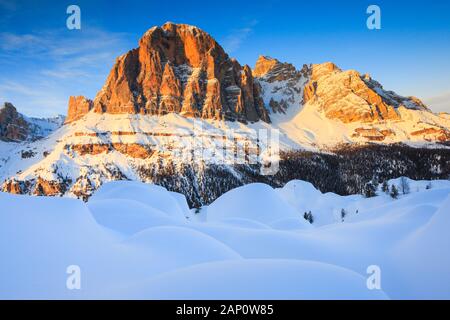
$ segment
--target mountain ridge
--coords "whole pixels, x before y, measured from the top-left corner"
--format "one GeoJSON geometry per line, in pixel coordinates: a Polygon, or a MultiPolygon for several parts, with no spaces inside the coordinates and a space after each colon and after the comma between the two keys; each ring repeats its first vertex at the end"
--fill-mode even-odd
{"type": "MultiPolygon", "coordinates": [[[[304,65],[299,71],[293,65],[262,55],[253,69],[230,58],[215,40],[205,32],[193,26],[168,23],[160,27],[153,27],[144,34],[137,47],[118,58],[103,87],[93,100],[81,96],[69,98],[68,115],[63,126],[45,138],[6,149],[8,156],[0,159],[0,176],[3,191],[39,195],[63,195],[86,199],[107,180],[136,180],[161,184],[171,190],[183,192],[193,206],[200,206],[213,200],[231,188],[257,181],[278,185],[298,177],[295,171],[303,172],[299,165],[334,177],[335,181],[347,181],[348,176],[335,177],[330,170],[339,170],[336,164],[346,158],[338,153],[348,147],[375,144],[390,146],[407,154],[406,159],[394,159],[410,169],[416,160],[409,150],[395,145],[402,143],[421,149],[434,149],[438,151],[423,152],[429,162],[415,178],[441,178],[447,176],[450,162],[446,144],[450,141],[450,117],[432,113],[418,98],[403,97],[385,89],[376,81],[353,70],[344,71],[331,62],[304,65]],[[260,172],[277,157],[280,150],[280,173],[270,178],[260,172]],[[271,134],[277,132],[278,146],[267,144],[257,135],[262,131],[271,134]],[[331,153],[337,156],[330,160],[320,153],[331,153]]],[[[368,174],[360,172],[357,180],[348,192],[360,192],[362,181],[370,180],[368,174]]],[[[381,162],[388,172],[404,173],[400,168],[381,162]]],[[[376,162],[374,152],[354,149],[363,154],[367,151],[376,162]]],[[[373,170],[372,175],[393,176],[373,170]]],[[[306,175],[317,184],[323,184],[313,176],[306,175]]],[[[383,148],[383,157],[391,158],[383,148]]]]}

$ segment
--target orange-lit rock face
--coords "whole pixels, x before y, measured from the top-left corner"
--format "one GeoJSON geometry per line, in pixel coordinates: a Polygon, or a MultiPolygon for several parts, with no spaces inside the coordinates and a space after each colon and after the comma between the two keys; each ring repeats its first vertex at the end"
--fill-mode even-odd
{"type": "Polygon", "coordinates": [[[5,181],[2,187],[2,192],[5,192],[15,194],[22,194],[23,192],[21,185],[19,182],[13,179],[11,180],[5,181]]]}
{"type": "Polygon", "coordinates": [[[262,77],[264,76],[276,66],[279,62],[275,59],[268,57],[264,56],[260,56],[257,61],[254,69],[253,70],[253,75],[256,77],[262,77]]]}
{"type": "Polygon", "coordinates": [[[181,113],[188,116],[200,116],[205,118],[226,119],[235,119],[245,121],[269,120],[267,112],[260,100],[249,68],[244,68],[235,61],[229,58],[222,48],[211,36],[197,28],[191,26],[168,23],[160,27],[155,27],[146,32],[139,42],[139,47],[118,58],[103,88],[94,100],[94,112],[119,113],[162,114],[172,112],[181,113]]]}
{"type": "Polygon", "coordinates": [[[301,70],[297,70],[292,64],[280,62],[276,59],[265,56],[260,56],[253,70],[253,75],[257,80],[258,86],[254,86],[260,91],[264,91],[265,103],[270,108],[273,113],[286,113],[287,109],[291,106],[295,108],[299,107],[301,103],[301,95],[305,82],[309,77],[309,68],[305,64],[301,70]]]}
{"type": "Polygon", "coordinates": [[[113,148],[121,153],[126,155],[132,158],[143,159],[150,158],[153,153],[147,148],[141,145],[137,144],[131,144],[113,143],[113,148]]]}
{"type": "Polygon", "coordinates": [[[110,148],[108,144],[79,144],[75,145],[71,145],[70,148],[72,150],[81,156],[90,155],[97,155],[102,153],[106,153],[108,152],[110,148]]]}
{"type": "Polygon", "coordinates": [[[387,139],[385,138],[396,134],[391,130],[389,129],[381,130],[374,128],[368,128],[370,129],[362,128],[356,128],[353,137],[362,137],[370,141],[385,141],[383,140],[387,139]]]}
{"type": "Polygon", "coordinates": [[[67,146],[67,149],[71,150],[80,156],[84,156],[89,155],[94,156],[105,153],[108,153],[112,151],[116,151],[133,158],[141,159],[145,159],[151,157],[153,153],[150,149],[145,146],[138,144],[110,143],[112,144],[80,144],[67,146]]]}
{"type": "Polygon", "coordinates": [[[62,186],[59,182],[53,181],[48,181],[43,179],[39,177],[34,187],[34,189],[33,194],[37,196],[54,196],[61,195],[65,193],[65,189],[63,185],[62,186]]]}
{"type": "Polygon", "coordinates": [[[308,66],[306,65],[303,66],[302,70],[298,71],[292,64],[286,63],[281,62],[276,59],[264,56],[260,56],[257,61],[255,66],[253,70],[253,77],[260,78],[267,82],[271,83],[277,81],[287,81],[288,87],[291,82],[296,81],[303,77],[307,76],[308,66]]]}
{"type": "Polygon", "coordinates": [[[415,109],[427,109],[419,99],[413,97],[407,98],[401,97],[391,92],[384,91],[380,84],[372,80],[368,75],[362,76],[354,70],[342,71],[331,63],[326,63],[312,66],[310,80],[305,86],[303,98],[305,103],[312,102],[320,105],[322,110],[328,118],[340,120],[345,123],[358,122],[369,122],[391,120],[400,120],[401,118],[396,109],[401,106],[405,106],[415,109]],[[383,91],[383,95],[379,94],[383,91]]]}
{"type": "Polygon", "coordinates": [[[75,97],[71,96],[69,99],[69,104],[67,117],[65,123],[69,123],[75,121],[79,119],[89,112],[93,107],[93,102],[90,100],[82,96],[75,97]]]}
{"type": "Polygon", "coordinates": [[[439,141],[443,142],[450,141],[450,131],[447,130],[442,128],[427,128],[421,130],[415,131],[410,134],[413,136],[422,136],[423,139],[429,141],[439,141]]]}

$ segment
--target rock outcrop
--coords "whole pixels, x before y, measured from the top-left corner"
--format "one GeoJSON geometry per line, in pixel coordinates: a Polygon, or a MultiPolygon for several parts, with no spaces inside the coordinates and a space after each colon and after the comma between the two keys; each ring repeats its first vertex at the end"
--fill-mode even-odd
{"type": "Polygon", "coordinates": [[[3,107],[0,107],[0,140],[7,141],[24,141],[29,137],[30,128],[28,123],[21,114],[17,112],[16,108],[10,103],[6,102],[3,107]]]}
{"type": "Polygon", "coordinates": [[[410,134],[413,136],[421,136],[424,140],[432,142],[432,141],[436,141],[445,142],[450,141],[450,131],[444,128],[429,127],[424,129],[415,131],[410,134]]]}
{"type": "Polygon", "coordinates": [[[78,156],[84,156],[88,155],[93,156],[99,155],[105,153],[105,154],[114,151],[120,152],[120,153],[132,158],[139,159],[146,159],[152,156],[153,152],[149,147],[136,143],[127,144],[123,143],[112,143],[108,144],[81,144],[67,145],[66,149],[74,152],[78,156]]]}
{"type": "Polygon", "coordinates": [[[339,120],[345,123],[362,122],[366,123],[390,120],[402,120],[398,110],[401,106],[411,110],[429,110],[417,97],[402,97],[391,91],[384,90],[382,86],[368,75],[362,75],[354,70],[343,71],[333,63],[329,62],[318,64],[304,65],[302,69],[298,70],[292,65],[288,63],[282,63],[275,59],[265,56],[260,56],[253,70],[253,74],[264,89],[263,95],[266,104],[275,113],[285,113],[289,106],[299,107],[308,103],[313,104],[330,119],[339,120]],[[297,99],[300,94],[302,99],[297,99]]]}
{"type": "Polygon", "coordinates": [[[272,83],[278,81],[286,81],[291,82],[307,76],[308,68],[306,64],[299,72],[292,64],[288,63],[283,63],[273,58],[266,56],[260,56],[257,61],[253,70],[253,75],[257,78],[263,79],[268,82],[272,83]]]}
{"type": "Polygon", "coordinates": [[[146,32],[139,42],[139,47],[118,58],[102,90],[97,94],[92,106],[89,101],[83,98],[72,98],[69,105],[69,121],[75,120],[92,108],[98,113],[123,113],[161,115],[169,113],[179,113],[185,116],[217,119],[247,121],[270,121],[267,111],[259,94],[260,89],[254,81],[251,69],[247,66],[241,66],[236,60],[230,59],[221,46],[209,35],[196,27],[180,24],[167,23],[160,27],[155,27],[146,32]]]}
{"type": "Polygon", "coordinates": [[[69,99],[69,103],[67,117],[65,123],[70,123],[77,120],[81,118],[85,115],[91,110],[93,109],[93,104],[92,100],[90,100],[82,96],[78,96],[78,97],[71,96],[69,99]]]}
{"type": "Polygon", "coordinates": [[[367,75],[362,75],[354,70],[343,71],[332,63],[326,63],[322,64],[312,64],[310,70],[310,80],[305,86],[303,95],[304,103],[313,103],[318,105],[328,118],[333,119],[337,119],[345,123],[360,122],[376,122],[390,120],[400,120],[401,117],[397,110],[402,106],[408,109],[419,110],[427,110],[426,106],[418,99],[414,97],[405,98],[398,95],[393,92],[384,90],[382,86],[367,75]]]}
{"type": "Polygon", "coordinates": [[[270,107],[272,112],[277,113],[285,113],[291,104],[300,107],[303,101],[301,99],[304,86],[308,78],[309,70],[308,66],[306,65],[299,71],[291,64],[287,63],[283,63],[273,58],[265,56],[260,56],[257,61],[253,71],[253,75],[262,88],[265,105],[270,107]]]}
{"type": "Polygon", "coordinates": [[[1,191],[4,192],[14,194],[22,194],[26,192],[24,185],[26,183],[19,181],[18,181],[15,179],[9,179],[4,182],[1,188],[1,191]]]}

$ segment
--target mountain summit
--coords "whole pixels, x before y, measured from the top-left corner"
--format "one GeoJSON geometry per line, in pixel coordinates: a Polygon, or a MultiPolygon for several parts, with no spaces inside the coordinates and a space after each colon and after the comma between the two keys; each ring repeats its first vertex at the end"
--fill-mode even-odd
{"type": "Polygon", "coordinates": [[[235,59],[230,59],[223,49],[210,35],[195,27],[183,24],[166,23],[161,27],[154,27],[147,31],[139,42],[139,47],[118,58],[103,88],[97,95],[93,102],[83,98],[71,98],[67,122],[74,121],[92,109],[97,113],[107,113],[116,114],[121,113],[159,115],[170,113],[178,113],[185,116],[213,119],[248,121],[269,121],[268,114],[260,97],[260,88],[254,80],[250,66],[241,66],[235,59]]]}

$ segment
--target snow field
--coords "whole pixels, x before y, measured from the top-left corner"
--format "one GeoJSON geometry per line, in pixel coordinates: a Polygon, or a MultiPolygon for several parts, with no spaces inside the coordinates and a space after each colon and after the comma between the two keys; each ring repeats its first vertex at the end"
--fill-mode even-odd
{"type": "MultiPolygon", "coordinates": [[[[183,196],[166,190],[158,186],[126,181],[105,184],[87,203],[68,198],[41,198],[0,193],[0,299],[92,299],[96,298],[153,299],[444,299],[450,298],[450,237],[447,230],[450,225],[450,181],[429,181],[409,181],[411,192],[395,200],[379,191],[377,197],[368,199],[358,196],[343,197],[333,194],[323,194],[308,183],[294,180],[280,190],[261,184],[252,184],[228,192],[198,213],[189,209],[183,196]],[[81,270],[81,290],[68,290],[66,268],[76,264],[81,270]],[[367,269],[371,264],[381,268],[381,290],[368,290],[366,283],[368,278],[367,269]],[[304,211],[311,211],[315,222],[311,225],[303,217],[304,211]],[[343,208],[347,213],[343,222],[340,213],[343,208]]],[[[388,182],[393,185],[399,183],[399,179],[388,182]]]]}

